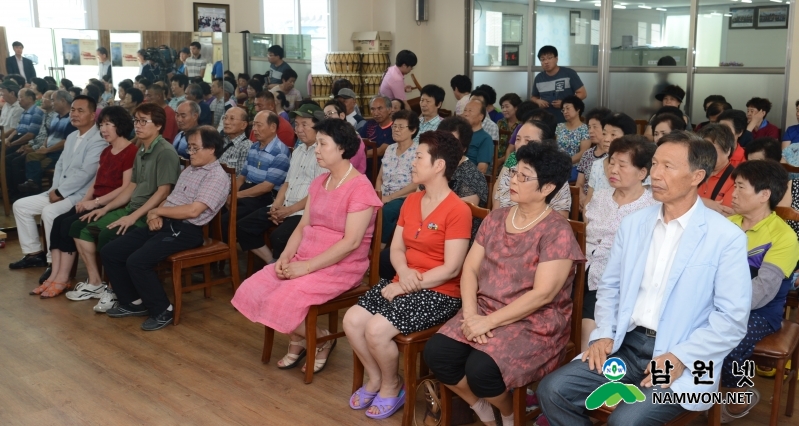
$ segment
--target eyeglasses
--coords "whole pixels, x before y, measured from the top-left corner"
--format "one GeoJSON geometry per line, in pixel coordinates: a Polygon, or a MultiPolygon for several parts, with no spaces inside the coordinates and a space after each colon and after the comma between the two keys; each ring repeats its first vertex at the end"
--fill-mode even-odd
{"type": "Polygon", "coordinates": [[[199,148],[191,146],[188,146],[187,148],[187,152],[188,154],[192,154],[196,153],[202,149],[204,148],[199,148]]]}
{"type": "Polygon", "coordinates": [[[394,124],[390,127],[395,130],[403,130],[407,128],[409,128],[410,127],[406,125],[402,125],[394,124]]]}
{"type": "Polygon", "coordinates": [[[153,121],[148,119],[133,119],[132,121],[135,127],[136,126],[146,126],[148,122],[149,123],[153,123],[153,121]]]}
{"type": "Polygon", "coordinates": [[[334,117],[338,116],[338,112],[336,111],[328,111],[323,114],[327,117],[334,117]]]}
{"type": "Polygon", "coordinates": [[[514,167],[509,170],[511,178],[516,177],[518,181],[522,183],[534,180],[538,180],[538,177],[530,177],[526,176],[520,172],[519,172],[517,168],[514,167]]]}

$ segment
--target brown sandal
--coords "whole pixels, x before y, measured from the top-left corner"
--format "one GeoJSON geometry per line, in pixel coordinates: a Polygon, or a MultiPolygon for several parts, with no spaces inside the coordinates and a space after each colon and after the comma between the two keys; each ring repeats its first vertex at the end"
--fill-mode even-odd
{"type": "Polygon", "coordinates": [[[48,286],[46,290],[40,294],[40,299],[52,298],[56,297],[62,293],[70,287],[69,283],[62,283],[52,282],[50,286],[48,286]]]}

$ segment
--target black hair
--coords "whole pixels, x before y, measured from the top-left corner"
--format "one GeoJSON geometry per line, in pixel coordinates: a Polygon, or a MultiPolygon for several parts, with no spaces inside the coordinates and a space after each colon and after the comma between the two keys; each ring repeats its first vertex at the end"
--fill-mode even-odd
{"type": "Polygon", "coordinates": [[[202,89],[199,84],[193,83],[188,85],[186,89],[186,93],[191,95],[198,102],[203,100],[203,93],[202,89]]]}
{"type": "Polygon", "coordinates": [[[349,124],[346,120],[336,119],[326,119],[314,124],[313,129],[318,132],[331,137],[336,145],[343,150],[342,155],[342,159],[350,159],[354,157],[360,147],[360,139],[353,126],[349,124]]]}
{"type": "Polygon", "coordinates": [[[48,90],[55,91],[59,90],[58,86],[56,84],[52,83],[48,83],[48,90]]]}
{"type": "Polygon", "coordinates": [[[657,66],[675,66],[678,64],[677,63],[674,57],[667,55],[660,58],[657,63],[657,66]]]}
{"type": "Polygon", "coordinates": [[[187,76],[183,74],[174,74],[170,80],[172,82],[177,82],[178,86],[184,89],[185,90],[189,83],[189,80],[187,76]]]}
{"type": "Polygon", "coordinates": [[[578,116],[583,114],[585,111],[585,105],[583,101],[578,97],[574,95],[570,95],[572,96],[568,96],[561,101],[561,108],[563,104],[571,104],[574,109],[578,111],[578,116]]]}
{"type": "Polygon", "coordinates": [[[392,121],[395,121],[399,119],[407,121],[408,127],[412,132],[411,138],[415,138],[417,135],[419,130],[420,122],[418,115],[414,111],[408,110],[401,110],[392,114],[392,121]]]}
{"type": "Polygon", "coordinates": [[[607,117],[601,122],[603,128],[607,125],[621,129],[624,135],[632,135],[637,134],[637,125],[633,119],[626,114],[622,113],[616,113],[607,117]]]}
{"type": "Polygon", "coordinates": [[[516,157],[518,162],[527,164],[536,171],[537,177],[538,191],[547,184],[552,184],[556,187],[545,198],[545,202],[548,204],[566,183],[570,176],[572,165],[571,157],[566,153],[560,150],[556,144],[546,143],[528,143],[516,151],[516,157]]]}
{"type": "Polygon", "coordinates": [[[451,116],[441,120],[437,129],[439,131],[451,132],[449,133],[457,132],[460,143],[464,154],[468,149],[471,143],[473,132],[472,127],[466,119],[460,116],[451,116]]]}
{"type": "Polygon", "coordinates": [[[34,85],[39,93],[42,94],[46,92],[48,88],[48,85],[47,81],[41,78],[35,78],[31,79],[32,86],[33,85],[34,85]]]}
{"type": "Polygon", "coordinates": [[[72,87],[74,86],[74,85],[71,80],[65,78],[61,78],[63,79],[60,79],[60,84],[64,86],[64,88],[68,90],[72,87]]]}
{"type": "Polygon", "coordinates": [[[129,89],[133,88],[133,84],[128,80],[123,80],[118,84],[118,88],[126,91],[126,93],[129,89]]]}
{"type": "Polygon", "coordinates": [[[89,106],[89,110],[93,113],[95,112],[97,107],[97,103],[96,100],[88,96],[82,95],[78,95],[73,98],[73,102],[80,100],[86,100],[89,106]]]}
{"type": "Polygon", "coordinates": [[[12,44],[12,48],[19,47],[24,47],[22,43],[18,41],[14,41],[12,44]]]}
{"type": "Polygon", "coordinates": [[[275,95],[276,101],[281,107],[284,110],[288,110],[290,106],[290,102],[286,99],[285,93],[281,91],[277,91],[274,95],[275,95]]]}
{"type": "Polygon", "coordinates": [[[497,97],[496,91],[491,86],[486,84],[483,84],[476,87],[475,90],[478,91],[478,90],[485,93],[484,99],[485,99],[488,105],[492,105],[496,103],[497,97]]]}
{"type": "Polygon", "coordinates": [[[539,49],[539,50],[536,57],[540,60],[541,57],[546,54],[551,54],[555,57],[558,57],[558,51],[555,47],[550,45],[546,45],[539,49]]]}
{"type": "Polygon", "coordinates": [[[150,82],[150,80],[144,77],[140,78],[137,83],[143,86],[147,89],[148,89],[152,86],[152,82],[150,82]]]}
{"type": "Polygon", "coordinates": [[[539,109],[539,106],[535,103],[529,100],[525,100],[520,103],[516,108],[516,119],[520,122],[524,122],[529,114],[539,109]]]}
{"type": "Polygon", "coordinates": [[[501,97],[499,102],[500,106],[507,101],[508,102],[515,108],[518,108],[521,103],[522,105],[522,101],[520,97],[515,93],[507,93],[501,97]]]}
{"type": "Polygon", "coordinates": [[[106,56],[110,55],[109,54],[108,50],[104,47],[103,48],[102,46],[97,48],[96,52],[106,56]]]}
{"type": "Polygon", "coordinates": [[[82,93],[83,89],[79,87],[75,86],[73,86],[66,90],[68,90],[71,94],[72,92],[73,97],[76,96],[80,96],[82,93]]]}
{"type": "Polygon", "coordinates": [[[57,84],[56,80],[51,76],[44,76],[43,79],[49,84],[57,84]]]}
{"type": "Polygon", "coordinates": [[[259,80],[255,78],[249,80],[248,85],[252,87],[256,93],[256,94],[263,91],[263,83],[259,80]]]}
{"type": "Polygon", "coordinates": [[[746,115],[744,111],[733,109],[723,111],[717,118],[717,121],[720,122],[724,120],[727,120],[732,122],[735,129],[735,135],[742,134],[746,129],[748,122],[746,115]]]}
{"type": "Polygon", "coordinates": [[[786,193],[789,179],[788,173],[779,163],[769,160],[756,160],[743,162],[731,172],[733,180],[739,177],[749,182],[757,194],[764,190],[769,190],[770,194],[768,202],[771,210],[773,211],[786,193]]]}
{"type": "Polygon", "coordinates": [[[752,140],[744,149],[747,158],[751,154],[763,151],[765,158],[778,162],[782,161],[782,150],[780,141],[771,137],[763,137],[752,140]]]}
{"type": "Polygon", "coordinates": [[[274,94],[268,90],[263,90],[261,91],[256,93],[256,94],[255,98],[259,99],[257,98],[263,99],[269,101],[275,101],[276,99],[274,94]]]}
{"type": "Polygon", "coordinates": [[[395,101],[399,102],[400,107],[399,105],[400,110],[405,110],[405,104],[403,100],[397,98],[393,98],[391,99],[392,103],[392,109],[393,107],[393,102],[395,101]]]}
{"type": "Polygon", "coordinates": [[[682,117],[669,113],[662,113],[655,116],[651,122],[653,133],[655,128],[659,123],[668,122],[670,127],[671,131],[680,130],[686,130],[687,125],[682,117]]]}
{"type": "Polygon", "coordinates": [[[556,137],[554,132],[554,128],[549,126],[549,124],[534,118],[527,119],[522,125],[529,124],[539,129],[541,133],[541,141],[546,140],[555,139],[556,137]]]}
{"type": "Polygon", "coordinates": [[[297,72],[292,69],[288,69],[282,73],[281,79],[282,83],[287,81],[291,78],[297,79],[299,77],[298,76],[297,72]]]}
{"type": "Polygon", "coordinates": [[[268,52],[273,54],[273,55],[277,56],[282,59],[283,59],[284,55],[284,49],[279,45],[273,45],[268,48],[268,52]]]}
{"type": "Polygon", "coordinates": [[[197,133],[200,137],[203,148],[214,148],[214,156],[218,159],[222,155],[225,142],[221,134],[214,128],[208,125],[202,125],[190,129],[185,132],[185,136],[187,141],[197,133]]]}
{"type": "Polygon", "coordinates": [[[711,102],[716,102],[727,103],[726,98],[722,95],[708,95],[704,100],[703,104],[702,104],[704,109],[707,110],[706,105],[711,102]]]}
{"type": "Polygon", "coordinates": [[[425,144],[431,157],[431,164],[440,159],[445,162],[444,176],[448,182],[451,179],[461,160],[464,154],[463,153],[461,144],[451,133],[438,130],[425,132],[419,136],[419,144],[425,144]]]}
{"type": "Polygon", "coordinates": [[[105,92],[105,86],[104,82],[101,81],[93,78],[89,80],[89,84],[93,85],[99,89],[101,93],[105,92]]]}
{"type": "Polygon", "coordinates": [[[35,93],[32,89],[23,88],[18,92],[17,96],[20,98],[24,96],[29,98],[33,101],[35,102],[36,98],[36,94],[35,93]]]}
{"type": "Polygon", "coordinates": [[[196,41],[193,42],[189,44],[190,47],[195,47],[199,49],[203,48],[202,47],[200,43],[196,41]]]}
{"type": "Polygon", "coordinates": [[[251,78],[249,74],[245,73],[239,73],[236,79],[243,79],[249,81],[251,78]]]}
{"type": "Polygon", "coordinates": [[[772,103],[766,98],[754,97],[747,102],[746,105],[747,108],[752,108],[763,111],[767,114],[771,111],[772,103]]]}
{"type": "Polygon", "coordinates": [[[653,142],[649,141],[646,137],[639,135],[626,135],[612,141],[609,148],[608,157],[612,157],[616,153],[629,153],[633,166],[640,169],[645,168],[648,175],[652,165],[652,159],[657,147],[653,142]]]}
{"type": "Polygon", "coordinates": [[[103,121],[107,120],[115,126],[116,134],[120,137],[129,138],[134,129],[131,117],[127,110],[120,106],[109,106],[102,109],[96,122],[98,129],[103,121]]]}
{"type": "Polygon", "coordinates": [[[141,104],[144,100],[144,95],[141,91],[141,90],[137,88],[132,87],[125,90],[126,94],[131,96],[131,100],[136,104],[141,104]]]}
{"type": "Polygon", "coordinates": [[[717,116],[727,109],[731,109],[729,104],[725,102],[713,102],[706,108],[706,118],[710,119],[712,116],[717,116]]]}
{"type": "Polygon", "coordinates": [[[344,78],[340,78],[333,81],[331,88],[331,94],[335,96],[342,88],[346,88],[353,89],[353,85],[348,79],[344,78]]]}
{"type": "Polygon", "coordinates": [[[445,98],[445,90],[441,87],[437,85],[433,84],[429,84],[424,86],[421,90],[420,95],[426,95],[434,99],[436,107],[441,107],[445,98]]]}
{"type": "Polygon", "coordinates": [[[134,115],[137,113],[147,115],[149,115],[152,121],[155,126],[160,126],[159,134],[163,133],[166,123],[166,115],[165,110],[161,107],[153,103],[143,103],[138,105],[134,111],[134,115]]]}
{"type": "Polygon", "coordinates": [[[535,125],[542,130],[542,139],[556,139],[555,132],[557,121],[551,113],[543,109],[536,109],[528,114],[525,123],[530,123],[535,125]]]}
{"type": "Polygon", "coordinates": [[[203,96],[210,95],[211,93],[211,85],[204,81],[199,81],[201,82],[195,83],[200,86],[201,90],[202,90],[203,96]]]}
{"type": "Polygon", "coordinates": [[[735,136],[729,128],[728,126],[716,123],[709,123],[696,132],[699,137],[719,146],[723,152],[727,153],[728,157],[731,157],[736,148],[736,141],[735,136]]]}
{"type": "Polygon", "coordinates": [[[408,50],[402,50],[396,55],[395,65],[398,67],[405,65],[412,67],[415,67],[417,64],[417,56],[412,51],[408,50]]]}
{"type": "MultiPolygon", "coordinates": [[[[346,108],[344,104],[338,99],[330,99],[325,103],[324,107],[331,106],[333,106],[336,110],[337,114],[342,115],[340,114],[345,114],[346,116],[346,108]]],[[[317,122],[314,115],[314,123],[317,122]]]]}
{"type": "Polygon", "coordinates": [[[91,84],[90,84],[86,86],[84,90],[87,92],[87,96],[91,98],[96,102],[100,97],[102,93],[95,85],[91,84]]]}
{"type": "Polygon", "coordinates": [[[669,143],[681,145],[686,147],[688,151],[688,161],[690,171],[705,170],[705,176],[698,185],[703,184],[710,176],[716,164],[717,158],[717,153],[716,149],[712,143],[688,131],[675,131],[663,136],[660,140],[660,146],[669,143]]]}
{"type": "Polygon", "coordinates": [[[601,123],[610,116],[612,115],[612,111],[610,109],[602,107],[598,107],[588,111],[585,115],[585,120],[588,125],[589,120],[593,119],[598,121],[601,123]]]}
{"type": "Polygon", "coordinates": [[[456,89],[461,93],[466,93],[471,92],[472,88],[472,81],[468,76],[464,75],[456,75],[450,80],[450,85],[453,90],[456,89]]]}
{"type": "Polygon", "coordinates": [[[18,86],[23,87],[25,86],[27,82],[25,78],[18,74],[10,74],[6,76],[6,79],[10,79],[14,80],[17,84],[18,86]]]}
{"type": "Polygon", "coordinates": [[[470,100],[474,98],[475,97],[480,97],[484,100],[482,102],[484,106],[492,105],[488,100],[488,93],[482,90],[477,89],[473,89],[470,93],[470,100]]]}

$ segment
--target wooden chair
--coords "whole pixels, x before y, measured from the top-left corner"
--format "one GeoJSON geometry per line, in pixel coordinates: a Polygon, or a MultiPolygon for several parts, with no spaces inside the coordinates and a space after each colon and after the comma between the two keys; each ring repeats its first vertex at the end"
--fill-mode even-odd
{"type": "MultiPolygon", "coordinates": [[[[393,340],[402,354],[403,372],[403,379],[405,386],[405,402],[402,421],[402,426],[411,426],[414,422],[413,413],[416,397],[416,391],[420,382],[425,379],[432,377],[422,355],[424,347],[429,339],[438,331],[443,324],[425,330],[410,334],[406,336],[401,334],[395,336],[393,340]],[[417,373],[417,361],[420,365],[417,373]]],[[[356,392],[363,384],[364,376],[364,367],[357,355],[353,353],[354,364],[352,393],[356,392]]],[[[466,203],[470,208],[474,218],[484,219],[491,211],[478,207],[470,203],[466,203]]]]}
{"type": "Polygon", "coordinates": [[[501,169],[501,165],[499,163],[499,158],[498,154],[499,150],[499,141],[495,140],[493,141],[494,147],[492,163],[491,172],[492,182],[496,180],[501,169]]]}
{"type": "Polygon", "coordinates": [[[573,221],[579,221],[580,210],[579,201],[581,192],[579,187],[575,186],[570,186],[571,204],[569,219],[573,221]]]}
{"type": "Polygon", "coordinates": [[[453,115],[453,111],[441,108],[439,109],[439,113],[438,115],[443,118],[447,118],[453,115]]]}
{"type": "Polygon", "coordinates": [[[787,172],[792,173],[799,173],[799,167],[790,165],[791,164],[785,163],[780,163],[784,168],[787,172]]]}
{"type": "MultiPolygon", "coordinates": [[[[247,251],[247,264],[245,276],[245,279],[250,277],[255,271],[255,267],[256,263],[262,264],[264,262],[251,251],[247,251]]],[[[271,250],[271,242],[269,238],[269,232],[274,228],[269,228],[271,229],[264,233],[264,242],[267,247],[271,250]]]]}
{"type": "MultiPolygon", "coordinates": [[[[570,339],[562,351],[561,366],[569,362],[577,355],[581,342],[581,328],[584,291],[584,282],[586,277],[584,264],[575,263],[576,272],[573,284],[573,309],[571,322],[570,339]]],[[[539,407],[527,413],[526,408],[527,389],[532,383],[514,389],[512,393],[515,426],[522,426],[538,417],[542,412],[539,407]]],[[[442,418],[442,425],[450,424],[452,416],[452,400],[453,392],[445,386],[440,386],[441,392],[442,418]]],[[[569,220],[571,227],[584,256],[586,251],[586,223],[569,220]]]]}
{"type": "MultiPolygon", "coordinates": [[[[799,291],[795,290],[790,290],[787,296],[785,314],[785,319],[789,319],[791,313],[791,309],[799,309],[799,291]]],[[[777,207],[774,212],[784,220],[799,221],[799,212],[790,207],[777,207]]],[[[799,173],[799,167],[796,167],[785,164],[782,165],[790,172],[793,168],[799,173]]]]}
{"type": "MultiPolygon", "coordinates": [[[[305,376],[305,384],[311,384],[313,379],[316,352],[315,349],[318,344],[346,336],[344,331],[338,331],[338,316],[339,310],[351,307],[357,304],[358,299],[379,281],[380,248],[382,233],[382,207],[377,212],[371,246],[370,265],[367,284],[362,283],[357,287],[342,294],[332,300],[320,305],[311,306],[305,320],[306,347],[305,376]],[[317,320],[319,315],[328,315],[328,327],[331,334],[321,337],[316,335],[317,320]]],[[[262,363],[270,362],[274,336],[274,330],[265,325],[264,345],[262,355],[262,363]]],[[[363,366],[361,366],[361,378],[363,375],[363,366]]],[[[357,361],[357,356],[353,355],[357,361]]]]}
{"type": "Polygon", "coordinates": [[[639,119],[637,120],[635,120],[635,121],[637,128],[637,134],[639,135],[643,135],[649,123],[647,120],[639,119]]]}
{"type": "Polygon", "coordinates": [[[6,179],[7,174],[6,167],[6,141],[4,135],[4,127],[0,125],[0,191],[2,196],[4,213],[7,217],[11,216],[11,205],[8,190],[8,185],[6,179]]]}
{"type": "Polygon", "coordinates": [[[788,397],[785,415],[791,418],[793,411],[797,379],[797,369],[799,365],[799,324],[783,319],[781,330],[767,336],[756,344],[751,358],[758,366],[776,369],[771,405],[770,426],[776,426],[779,422],[779,410],[782,388],[785,380],[788,380],[788,397]],[[786,364],[790,360],[791,368],[787,369],[786,364]]]}
{"type": "Polygon", "coordinates": [[[373,185],[375,184],[377,175],[379,172],[379,158],[376,151],[378,146],[377,143],[372,141],[368,139],[362,139],[364,143],[366,152],[372,149],[372,153],[371,160],[368,156],[366,161],[371,161],[371,172],[370,176],[368,176],[373,185]]]}
{"type": "MultiPolygon", "coordinates": [[[[162,264],[171,271],[174,289],[175,309],[173,322],[174,326],[179,324],[182,302],[182,294],[203,288],[205,298],[211,297],[211,287],[220,284],[231,283],[234,291],[238,288],[240,281],[238,266],[236,239],[236,221],[237,203],[230,204],[230,217],[227,231],[229,238],[227,243],[223,242],[221,225],[222,209],[204,229],[204,243],[200,247],[176,253],[170,256],[162,264]],[[210,267],[211,263],[229,261],[232,275],[212,280],[210,267]],[[199,266],[203,266],[204,283],[192,284],[190,271],[183,272],[199,266]]],[[[236,175],[235,170],[223,165],[223,169],[229,174],[231,181],[231,200],[237,199],[236,175]]]]}

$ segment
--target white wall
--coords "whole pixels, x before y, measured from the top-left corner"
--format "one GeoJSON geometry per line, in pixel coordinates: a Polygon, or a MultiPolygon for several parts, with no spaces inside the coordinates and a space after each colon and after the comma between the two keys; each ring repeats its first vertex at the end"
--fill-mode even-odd
{"type": "MultiPolygon", "coordinates": [[[[115,30],[174,31],[193,31],[193,0],[97,0],[97,6],[98,24],[100,29],[115,30]]],[[[244,30],[255,32],[261,32],[261,11],[260,0],[202,0],[206,3],[230,4],[230,32],[238,32],[244,30]]]]}
{"type": "MultiPolygon", "coordinates": [[[[783,41],[787,39],[787,29],[732,29],[727,31],[727,37],[725,61],[730,62],[734,61],[743,63],[747,66],[764,67],[778,67],[785,66],[785,45],[783,41]]],[[[794,44],[799,42],[795,36],[794,44]]],[[[727,25],[726,18],[723,25],[727,25]]]]}
{"type": "MultiPolygon", "coordinates": [[[[799,24],[799,8],[795,6],[791,8],[794,12],[794,35],[791,49],[792,67],[793,71],[789,77],[786,89],[787,102],[786,113],[786,121],[783,129],[791,125],[797,124],[795,111],[796,111],[795,103],[799,96],[799,67],[799,36],[796,29],[799,24]]],[[[782,107],[775,104],[774,109],[782,107]]]]}

